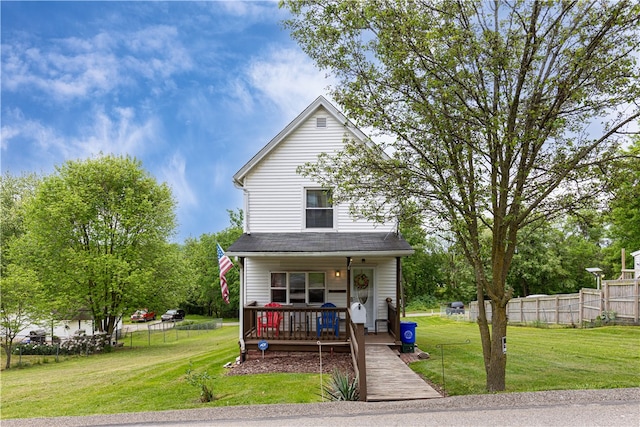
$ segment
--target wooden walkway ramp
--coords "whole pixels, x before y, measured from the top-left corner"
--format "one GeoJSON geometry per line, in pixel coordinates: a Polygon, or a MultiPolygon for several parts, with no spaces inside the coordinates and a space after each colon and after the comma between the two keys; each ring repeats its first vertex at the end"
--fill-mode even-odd
{"type": "Polygon", "coordinates": [[[443,397],[436,391],[417,374],[409,368],[406,363],[402,361],[395,351],[385,345],[375,345],[369,344],[365,346],[367,381],[367,401],[390,401],[424,399],[438,398],[443,397]]]}

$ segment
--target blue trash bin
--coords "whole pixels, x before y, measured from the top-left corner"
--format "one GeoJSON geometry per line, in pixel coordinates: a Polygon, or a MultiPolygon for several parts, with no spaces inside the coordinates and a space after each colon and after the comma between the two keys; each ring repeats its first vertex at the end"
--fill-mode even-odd
{"type": "Polygon", "coordinates": [[[400,324],[401,341],[406,344],[414,344],[416,339],[415,332],[417,324],[418,323],[406,321],[402,321],[400,324]]]}
{"type": "Polygon", "coordinates": [[[416,336],[415,331],[417,323],[413,322],[401,321],[400,326],[400,332],[402,344],[401,349],[401,353],[413,353],[415,346],[415,338],[416,336]]]}
{"type": "Polygon", "coordinates": [[[413,347],[416,341],[416,326],[419,325],[415,322],[400,322],[400,339],[402,340],[403,350],[405,347],[413,352],[413,347]],[[410,344],[406,346],[404,344],[410,344]]]}

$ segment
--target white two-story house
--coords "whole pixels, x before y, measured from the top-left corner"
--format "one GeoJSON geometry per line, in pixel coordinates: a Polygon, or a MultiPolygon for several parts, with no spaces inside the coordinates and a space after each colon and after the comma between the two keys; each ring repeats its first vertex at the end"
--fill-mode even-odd
{"type": "Polygon", "coordinates": [[[337,348],[348,341],[349,308],[356,302],[366,310],[365,326],[371,338],[388,340],[390,344],[399,344],[399,314],[397,308],[400,292],[401,258],[413,253],[411,246],[399,235],[396,223],[376,224],[350,216],[348,206],[332,203],[332,189],[323,187],[295,172],[299,166],[316,160],[319,153],[333,153],[343,148],[345,137],[364,141],[368,138],[325,98],[319,97],[267,144],[233,176],[234,184],[244,192],[245,233],[227,249],[227,255],[238,257],[240,269],[240,341],[243,355],[247,349],[257,349],[260,342],[267,341],[270,349],[317,350],[318,340],[337,348]],[[335,307],[321,307],[329,303],[335,307]]]}

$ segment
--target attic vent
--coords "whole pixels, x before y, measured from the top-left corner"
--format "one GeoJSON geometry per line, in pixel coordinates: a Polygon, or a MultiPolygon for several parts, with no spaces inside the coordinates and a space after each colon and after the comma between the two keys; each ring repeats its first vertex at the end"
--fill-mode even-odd
{"type": "Polygon", "coordinates": [[[327,124],[327,120],[326,117],[319,117],[315,120],[317,120],[317,128],[326,128],[327,124]]]}

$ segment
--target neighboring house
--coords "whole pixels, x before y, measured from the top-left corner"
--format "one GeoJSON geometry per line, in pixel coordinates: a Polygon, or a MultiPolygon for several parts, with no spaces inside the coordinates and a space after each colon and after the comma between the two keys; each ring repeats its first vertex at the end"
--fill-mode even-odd
{"type": "Polygon", "coordinates": [[[333,153],[343,148],[345,137],[365,141],[369,139],[326,99],[320,96],[254,156],[233,177],[235,185],[244,192],[245,233],[227,249],[227,255],[238,257],[240,272],[240,343],[243,356],[246,350],[257,349],[259,341],[266,340],[270,349],[317,350],[319,340],[338,350],[342,344],[346,348],[349,336],[347,324],[350,318],[349,307],[360,302],[366,310],[365,326],[371,335],[378,330],[377,339],[385,339],[391,344],[399,345],[399,314],[397,308],[400,292],[401,258],[413,253],[411,246],[399,235],[396,223],[376,224],[350,216],[348,205],[332,203],[331,188],[323,188],[313,181],[297,174],[296,169],[305,163],[315,161],[321,152],[333,153]],[[336,308],[321,308],[326,303],[332,303],[336,308]],[[269,303],[277,303],[278,307],[268,307],[269,303]]]}
{"type": "MultiPolygon", "coordinates": [[[[45,320],[37,324],[29,325],[22,330],[17,338],[24,339],[29,338],[32,331],[44,331],[46,334],[46,341],[51,342],[53,337],[57,337],[63,341],[70,338],[79,333],[84,333],[87,335],[93,335],[98,332],[94,328],[94,319],[89,309],[80,309],[76,312],[65,317],[64,315],[62,320],[45,320]]],[[[115,330],[122,330],[122,320],[120,318],[115,330]]]]}

